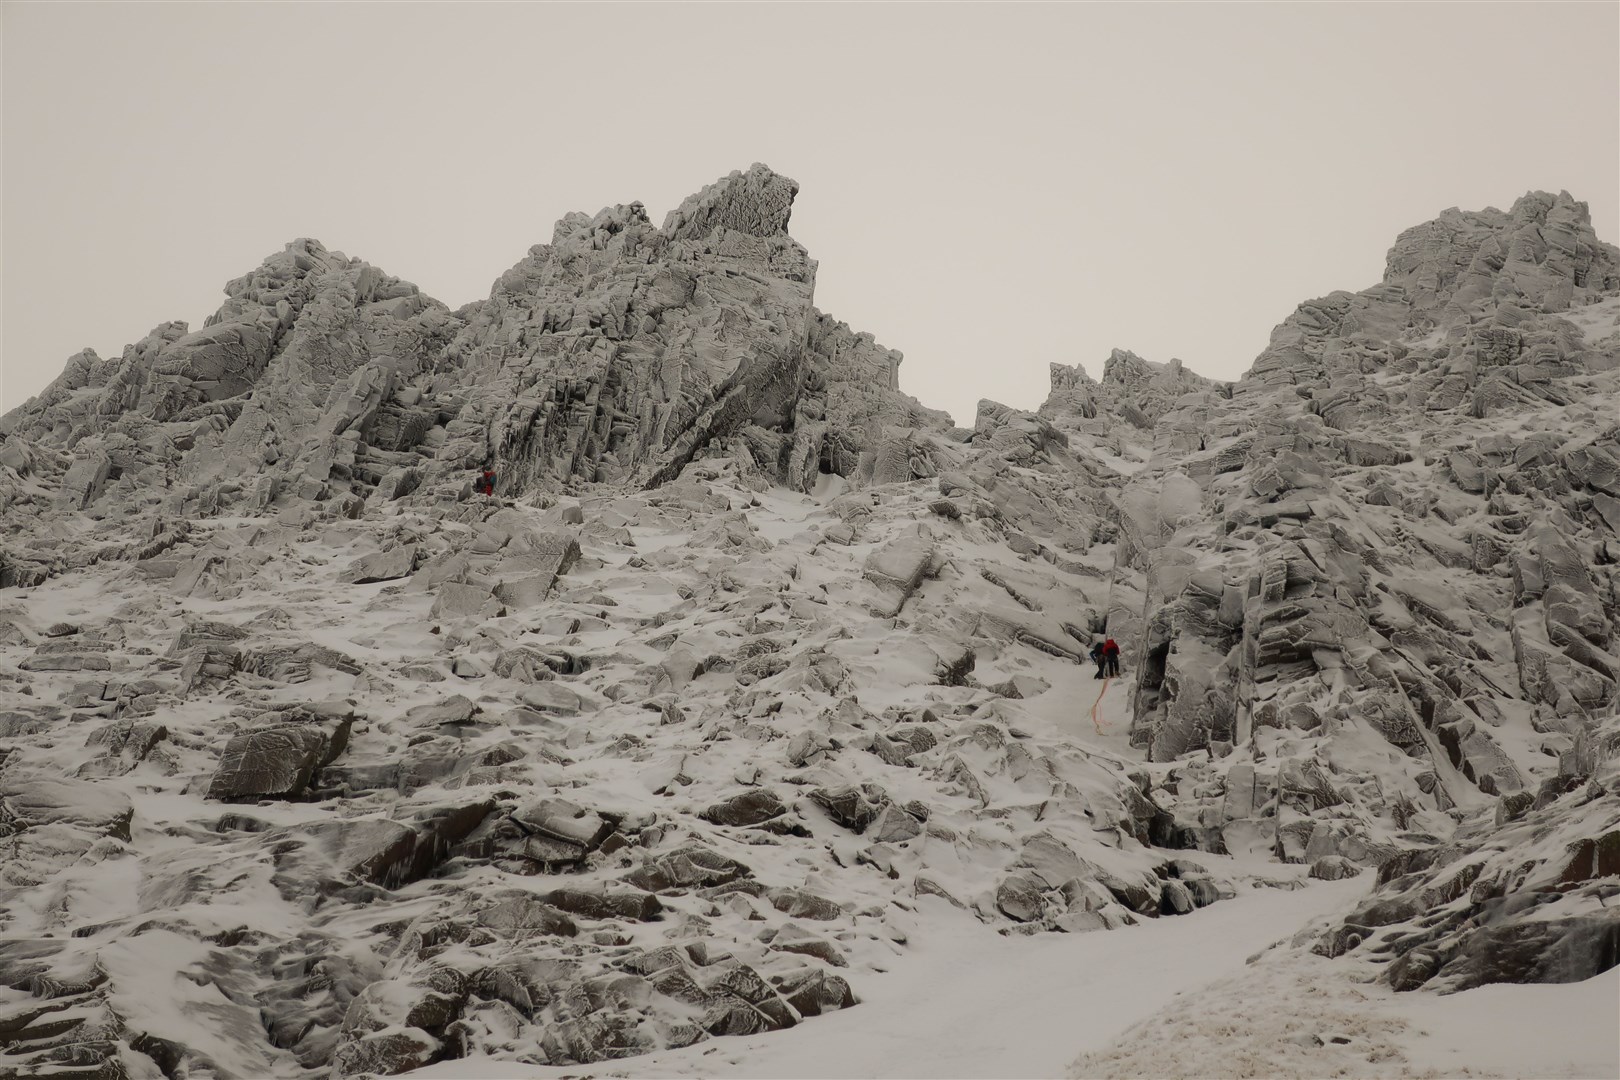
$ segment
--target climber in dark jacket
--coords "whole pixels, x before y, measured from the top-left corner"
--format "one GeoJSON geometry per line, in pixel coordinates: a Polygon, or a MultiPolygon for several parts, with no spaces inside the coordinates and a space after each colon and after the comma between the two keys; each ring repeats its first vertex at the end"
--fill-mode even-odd
{"type": "Polygon", "coordinates": [[[1090,651],[1089,656],[1097,664],[1097,672],[1094,678],[1099,680],[1106,677],[1106,662],[1105,647],[1102,642],[1096,642],[1090,651]]]}
{"type": "Polygon", "coordinates": [[[1108,676],[1117,676],[1120,672],[1119,658],[1120,654],[1120,648],[1112,638],[1108,638],[1103,646],[1103,655],[1108,676]]]}
{"type": "Polygon", "coordinates": [[[485,466],[475,482],[475,492],[488,496],[493,496],[495,487],[495,474],[491,466],[485,466]]]}

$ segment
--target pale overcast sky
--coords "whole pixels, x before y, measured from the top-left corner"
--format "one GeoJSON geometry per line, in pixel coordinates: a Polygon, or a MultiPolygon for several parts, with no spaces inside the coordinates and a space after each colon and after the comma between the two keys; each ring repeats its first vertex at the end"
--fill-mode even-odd
{"type": "Polygon", "coordinates": [[[168,318],[200,323],[221,302],[222,286],[295,237],[309,236],[407,279],[453,307],[477,298],[566,212],[641,199],[655,219],[714,178],[759,160],[801,182],[791,230],[820,262],[817,306],[905,352],[902,388],[969,424],[980,396],[1034,409],[1046,395],[1049,362],[1083,363],[1094,376],[1115,345],[1224,379],[1239,376],[1299,300],[1376,283],[1396,233],[1451,206],[1507,208],[1526,189],[1566,190],[1589,202],[1600,237],[1615,242],[1620,206],[1620,4],[1580,4],[687,5],[85,4],[8,2],[3,6],[3,405],[10,409],[41,388],[85,345],[111,356],[168,318]]]}

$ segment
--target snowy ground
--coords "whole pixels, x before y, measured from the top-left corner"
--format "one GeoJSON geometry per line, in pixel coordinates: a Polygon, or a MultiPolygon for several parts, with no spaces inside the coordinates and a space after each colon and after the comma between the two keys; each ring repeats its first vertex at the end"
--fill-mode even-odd
{"type": "MultiPolygon", "coordinates": [[[[690,1047],[586,1066],[544,1067],[476,1056],[432,1065],[407,1075],[426,1078],[549,1078],[592,1076],[834,1077],[1285,1076],[1620,1076],[1615,1017],[1620,1015],[1620,972],[1572,986],[1494,986],[1449,997],[1420,993],[1395,995],[1346,958],[1331,962],[1294,948],[1270,948],[1293,938],[1302,928],[1355,904],[1371,887],[1371,874],[1333,883],[1303,881],[1304,866],[1197,853],[1198,860],[1229,880],[1247,883],[1236,898],[1179,918],[1161,918],[1110,932],[1010,936],[937,898],[922,897],[900,946],[845,937],[862,1004],[783,1032],[706,1041],[690,1047]]],[[[1098,682],[1090,668],[1035,655],[1020,670],[1038,672],[1051,688],[1029,699],[1001,701],[1002,717],[1040,739],[1070,742],[1114,768],[1141,767],[1141,753],[1129,745],[1131,677],[1098,682]]],[[[428,651],[422,625],[377,602],[386,585],[352,587],[335,601],[343,616],[334,624],[301,628],[311,638],[382,664],[428,651]]],[[[663,602],[617,561],[572,576],[576,590],[600,588],[618,595],[617,618],[649,615],[663,602]]],[[[34,594],[36,619],[83,618],[96,612],[101,574],[56,581],[34,594]]],[[[753,520],[769,540],[792,537],[821,511],[813,501],[766,496],[753,520]]],[[[197,795],[155,789],[138,791],[143,817],[157,830],[206,817],[197,795]]],[[[171,602],[207,617],[251,621],[263,597],[171,602]]],[[[326,592],[300,580],[281,591],[280,603],[333,604],[326,592]]],[[[643,557],[676,541],[680,534],[637,526],[637,550],[643,557]]],[[[307,812],[303,803],[257,808],[278,823],[307,812]]],[[[855,562],[860,548],[828,551],[824,557],[855,562]]],[[[176,1015],[175,1031],[193,1027],[176,1015]]],[[[131,1016],[149,1011],[130,1001],[131,1016]]]]}
{"type": "MultiPolygon", "coordinates": [[[[788,1029],[583,1066],[541,1067],[474,1055],[408,1073],[423,1078],[645,1077],[1474,1076],[1620,1077],[1620,974],[1567,986],[1494,986],[1449,997],[1389,992],[1352,959],[1325,960],[1281,943],[1365,896],[1372,877],[1305,883],[1303,865],[1189,852],[1239,893],[1196,913],[1103,932],[1019,936],[926,894],[879,925],[863,913],[893,888],[852,856],[833,865],[816,854],[775,843],[751,845],[745,855],[764,875],[844,898],[861,913],[826,929],[862,1004],[788,1029]]],[[[747,586],[763,582],[821,620],[794,632],[793,649],[814,639],[844,661],[866,710],[989,698],[983,690],[921,687],[895,625],[867,615],[860,566],[885,539],[920,520],[938,531],[957,567],[907,601],[912,627],[946,626],[953,608],[1011,603],[973,570],[1045,575],[1050,616],[1084,612],[1097,579],[1013,560],[1005,549],[928,520],[920,487],[890,494],[853,544],[808,543],[836,520],[824,501],[772,491],[748,502],[748,522],[766,549],[727,563],[687,551],[695,528],[626,506],[590,505],[582,559],[543,618],[564,611],[589,625],[555,634],[541,617],[489,619],[488,634],[570,647],[593,658],[593,667],[569,681],[595,709],[586,719],[550,718],[544,728],[579,759],[566,766],[576,797],[679,820],[670,806],[699,807],[736,789],[735,775],[758,765],[766,783],[786,784],[780,749],[759,738],[698,739],[691,731],[730,708],[734,676],[719,670],[693,676],[681,689],[692,725],[641,725],[639,758],[597,751],[647,710],[599,705],[662,656],[646,639],[669,634],[702,656],[750,638],[732,605],[747,586]],[[689,769],[688,794],[655,796],[652,788],[689,769]],[[609,536],[621,516],[634,547],[609,536]],[[681,583],[701,599],[682,608],[681,583]]],[[[476,683],[444,677],[447,658],[479,655],[473,633],[433,634],[429,592],[386,583],[335,587],[335,573],[376,541],[366,526],[342,524],[296,540],[267,534],[252,544],[283,556],[241,593],[173,595],[110,564],[32,590],[26,615],[39,624],[62,620],[97,625],[132,612],[114,653],[121,677],[146,666],[184,621],[201,616],[251,627],[267,643],[308,640],[349,654],[375,674],[356,678],[320,670],[288,687],[238,680],[243,702],[355,696],[369,711],[343,761],[351,766],[390,761],[415,744],[408,711],[465,684],[493,718],[529,689],[485,672],[476,683]],[[110,597],[141,605],[114,610],[110,597]]],[[[17,933],[75,928],[118,986],[120,1016],[233,1063],[231,1047],[194,1021],[207,1004],[179,966],[190,963],[177,936],[162,931],[120,938],[123,923],[147,917],[134,858],[99,864],[100,885],[123,873],[128,889],[93,888],[79,870],[4,912],[17,933]]],[[[1098,682],[1089,667],[1005,640],[984,642],[977,674],[985,683],[1024,675],[1044,690],[995,700],[989,717],[1097,791],[1145,763],[1130,742],[1132,676],[1098,682]]],[[[169,706],[175,766],[102,779],[135,802],[134,848],[154,866],[179,865],[195,832],[219,817],[199,787],[217,756],[219,699],[203,696],[169,706]]],[[[852,776],[879,775],[900,798],[918,798],[991,838],[962,859],[924,868],[967,898],[992,886],[1012,845],[994,832],[1032,798],[1011,784],[982,820],[933,788],[923,769],[877,774],[870,755],[848,755],[852,776]]],[[[220,892],[187,918],[221,932],[248,920],[262,933],[297,934],[300,924],[289,910],[220,892]]],[[[757,920],[732,907],[702,914],[754,963],[770,962],[757,920]]],[[[337,815],[322,803],[284,802],[254,808],[267,825],[291,828],[337,815]]],[[[672,896],[668,920],[621,931],[648,946],[681,931],[697,904],[672,896]]],[[[83,766],[90,749],[64,737],[28,748],[66,774],[83,766]]],[[[380,791],[344,804],[344,811],[407,813],[425,804],[380,791]]],[[[436,901],[437,881],[400,890],[400,913],[414,917],[436,901]]],[[[462,735],[472,749],[533,734],[518,726],[462,735]]],[[[253,522],[223,518],[209,524],[224,546],[253,522]]],[[[1148,858],[1150,854],[1095,847],[1088,859],[1148,858]]],[[[194,856],[227,866],[251,845],[194,856]]],[[[334,930],[379,920],[362,906],[334,930]]],[[[789,707],[771,723],[786,731],[797,715],[789,707]]],[[[454,878],[476,898],[482,877],[454,878]]],[[[855,842],[827,828],[842,852],[855,842]]],[[[603,880],[629,866],[599,866],[603,880]]]]}
{"type": "Polygon", "coordinates": [[[863,1005],[785,1032],[713,1042],[590,1068],[549,1068],[476,1058],[440,1063],[409,1075],[438,1080],[693,1076],[730,1077],[933,1077],[937,1078],[1195,1076],[1620,1077],[1620,968],[1578,985],[1490,986],[1456,995],[1396,994],[1381,986],[1356,984],[1349,965],[1286,949],[1269,950],[1301,927],[1360,899],[1371,882],[1363,877],[1291,890],[1261,888],[1183,918],[1155,920],[1113,932],[1008,939],[939,902],[921,908],[929,928],[883,978],[868,981],[863,1005]]]}
{"type": "Polygon", "coordinates": [[[1493,985],[1447,996],[1425,993],[1396,994],[1383,985],[1357,983],[1341,960],[1327,960],[1304,951],[1280,952],[1179,998],[1169,1009],[1131,1028],[1104,1050],[1080,1055],[1068,1075],[1079,1078],[1158,1076],[1437,1077],[1562,1077],[1599,1078],[1620,1076],[1620,968],[1578,984],[1493,985]]]}
{"type": "Polygon", "coordinates": [[[709,1076],[720,1077],[1010,1077],[1061,1076],[1076,1052],[1103,1048],[1131,1025],[1174,1003],[1179,996],[1242,968],[1245,958],[1274,943],[1279,935],[1364,893],[1367,881],[1352,879],[1298,890],[1260,889],[1181,918],[1152,920],[1113,932],[1009,938],[936,900],[918,909],[929,926],[883,978],[868,980],[862,1005],[788,1031],[744,1039],[729,1039],[627,1060],[590,1072],[471,1059],[437,1064],[410,1075],[417,1077],[709,1076]]]}

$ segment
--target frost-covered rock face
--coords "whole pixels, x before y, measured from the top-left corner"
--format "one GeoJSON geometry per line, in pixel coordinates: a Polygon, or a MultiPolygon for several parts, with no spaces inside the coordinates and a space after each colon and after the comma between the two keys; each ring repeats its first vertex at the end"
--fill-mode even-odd
{"type": "Polygon", "coordinates": [[[1518,792],[1466,819],[1446,844],[1403,853],[1380,866],[1374,894],[1314,943],[1313,951],[1329,957],[1349,956],[1365,962],[1396,990],[1431,989],[1452,993],[1491,983],[1579,982],[1613,967],[1620,953],[1620,921],[1613,917],[1611,899],[1620,894],[1620,718],[1611,718],[1593,732],[1582,731],[1561,758],[1558,773],[1544,781],[1536,793],[1518,792]]]}
{"type": "Polygon", "coordinates": [[[909,480],[908,431],[948,427],[948,419],[898,392],[899,356],[813,308],[815,264],[786,231],[797,183],[758,165],[709,185],[653,226],[639,203],[564,217],[551,238],[497,280],[489,298],[454,312],[371,266],[300,239],[227,288],[228,301],[196,334],[167,323],[109,363],[87,349],[44,393],[0,421],[0,430],[47,475],[65,473],[60,498],[72,508],[104,514],[107,495],[185,517],[236,505],[259,510],[287,491],[309,500],[398,497],[420,489],[454,499],[474,469],[491,465],[502,493],[517,494],[599,482],[649,487],[673,478],[687,462],[719,440],[736,439],[774,480],[806,491],[819,473],[909,480]]]}
{"type": "Polygon", "coordinates": [[[227,302],[194,334],[181,323],[165,323],[112,362],[81,352],[46,391],[0,421],[7,439],[39,448],[41,469],[66,466],[62,498],[75,509],[92,508],[106,496],[148,505],[168,495],[176,512],[185,512],[188,499],[239,499],[258,475],[321,490],[329,476],[349,477],[365,458],[365,433],[396,390],[431,367],[457,321],[441,304],[422,296],[415,287],[308,240],[299,240],[226,288],[227,302]],[[57,463],[52,452],[72,455],[57,463]]]}
{"type": "Polygon", "coordinates": [[[1171,815],[1171,842],[1213,851],[1260,851],[1337,876],[1348,862],[1372,867],[1451,832],[1450,818],[1532,795],[1573,740],[1615,709],[1620,660],[1613,628],[1620,611],[1615,489],[1620,468],[1620,253],[1593,237],[1584,204],[1540,194],[1522,198],[1511,213],[1448,214],[1399,238],[1382,285],[1306,303],[1283,324],[1246,378],[1228,388],[1180,381],[1186,392],[1167,402],[1171,374],[1116,352],[1109,367],[1131,372],[1109,391],[1058,368],[1043,416],[1071,439],[1135,459],[1115,501],[1119,534],[1108,615],[1110,631],[1136,658],[1133,741],[1170,772],[1155,796],[1171,815]],[[1153,420],[1134,439],[1112,416],[1153,420]]]}
{"type": "MultiPolygon", "coordinates": [[[[1449,210],[1433,221],[1403,232],[1389,253],[1383,283],[1358,293],[1338,292],[1306,303],[1273,331],[1270,346],[1259,356],[1241,388],[1254,389],[1275,385],[1333,383],[1354,388],[1350,375],[1418,368],[1406,389],[1412,401],[1432,410],[1450,410],[1465,403],[1478,415],[1501,407],[1563,401],[1557,376],[1613,364],[1612,350],[1594,357],[1570,335],[1566,315],[1614,295],[1620,287],[1620,253],[1595,236],[1586,205],[1561,192],[1557,197],[1538,192],[1520,198],[1509,213],[1449,210]]],[[[1319,414],[1335,423],[1329,398],[1319,414]]]]}
{"type": "Polygon", "coordinates": [[[956,919],[1015,934],[1101,930],[1193,911],[1243,889],[1379,871],[1382,891],[1320,947],[1343,957],[1406,952],[1365,927],[1422,926],[1425,953],[1398,966],[1400,984],[1458,986],[1517,976],[1472,962],[1471,927],[1505,912],[1504,941],[1591,960],[1615,932],[1607,896],[1618,797],[1606,762],[1620,666],[1620,289],[1615,256],[1568,197],[1526,196],[1510,214],[1450,212],[1398,241],[1384,285],[1303,305],[1239,384],[1221,384],[1117,350],[1094,382],[1080,367],[1053,366],[1051,398],[1035,413],[984,400],[966,428],[900,392],[897,354],[813,307],[815,265],[786,231],[797,185],[758,165],[709,185],[654,227],[638,203],[566,218],[480,301],[454,312],[368,266],[301,240],[240,281],[201,333],[169,323],[110,363],[81,353],[51,388],[0,423],[0,983],[0,1056],[24,1070],[285,1076],[388,1074],[471,1054],[571,1066],[794,1025],[851,1005],[911,946],[956,919]],[[1124,645],[1125,679],[1098,683],[1086,654],[1103,633],[1124,645]],[[1479,863],[1468,904],[1438,876],[1479,863]],[[1535,928],[1512,931],[1530,893],[1541,898],[1535,928]],[[471,479],[488,464],[500,497],[475,494],[471,479]]]}

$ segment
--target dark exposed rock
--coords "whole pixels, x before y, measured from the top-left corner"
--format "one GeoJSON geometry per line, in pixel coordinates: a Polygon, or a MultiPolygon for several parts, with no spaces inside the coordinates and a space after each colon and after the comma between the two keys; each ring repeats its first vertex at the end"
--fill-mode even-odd
{"type": "Polygon", "coordinates": [[[1190,913],[1196,906],[1190,890],[1182,881],[1172,879],[1164,882],[1161,887],[1160,906],[1160,914],[1177,915],[1190,913]]]}
{"type": "Polygon", "coordinates": [[[841,918],[845,913],[842,907],[827,898],[799,889],[786,888],[766,889],[764,896],[777,910],[793,918],[806,918],[816,920],[835,920],[841,918]]]}
{"type": "Polygon", "coordinates": [[[160,724],[130,720],[120,720],[92,732],[86,739],[86,746],[101,749],[101,756],[80,767],[79,775],[122,775],[132,770],[148,757],[156,746],[168,738],[167,728],[160,724]]]}
{"type": "Polygon", "coordinates": [[[1042,918],[1045,908],[1042,898],[1042,883],[1031,874],[1014,874],[1003,880],[996,890],[995,901],[997,909],[1009,918],[1022,922],[1032,922],[1042,918]]]}
{"type": "Polygon", "coordinates": [[[889,764],[904,766],[911,764],[911,757],[933,748],[939,740],[925,725],[900,725],[874,736],[871,750],[889,764]]]}
{"type": "Polygon", "coordinates": [[[785,814],[788,808],[775,793],[768,789],[757,789],[737,794],[702,811],[700,816],[715,824],[738,827],[757,825],[785,814]]]}
{"type": "Polygon", "coordinates": [[[1404,991],[1417,989],[1434,977],[1440,966],[1439,957],[1430,949],[1416,948],[1400,956],[1391,964],[1386,977],[1393,990],[1404,991]]]}
{"type": "Polygon", "coordinates": [[[696,846],[687,846],[649,860],[637,869],[622,877],[626,882],[649,892],[663,892],[676,889],[721,885],[752,874],[749,868],[710,849],[696,846]]]}
{"type": "Polygon", "coordinates": [[[1510,925],[1481,927],[1464,936],[1457,953],[1438,971],[1429,985],[1448,993],[1495,983],[1553,983],[1580,982],[1620,965],[1620,917],[1591,917],[1538,921],[1525,921],[1510,925]]]}
{"type": "Polygon", "coordinates": [[[294,889],[298,881],[339,882],[353,878],[385,888],[396,888],[432,875],[462,839],[475,829],[494,807],[490,802],[483,801],[425,811],[407,822],[375,817],[314,822],[294,830],[273,832],[279,875],[294,889]]]}
{"type": "Polygon", "coordinates": [[[515,893],[479,910],[477,920],[479,925],[507,933],[536,933],[574,937],[578,932],[575,923],[562,911],[541,900],[537,895],[525,893],[515,893]]]}
{"type": "Polygon", "coordinates": [[[874,785],[863,785],[859,787],[846,786],[833,789],[817,788],[811,792],[811,798],[826,810],[835,822],[853,832],[862,833],[877,819],[889,802],[887,795],[874,785]]]}
{"type": "Polygon", "coordinates": [[[1160,890],[1151,890],[1140,882],[1129,880],[1107,872],[1098,875],[1098,881],[1124,907],[1139,914],[1154,916],[1160,913],[1160,890]]]}
{"type": "Polygon", "coordinates": [[[847,982],[840,977],[814,968],[807,968],[795,973],[773,979],[777,990],[802,1017],[810,1017],[855,1005],[857,1001],[847,982]]]}
{"type": "Polygon", "coordinates": [[[1582,838],[1570,850],[1568,863],[1559,879],[1560,883],[1574,884],[1595,879],[1620,875],[1620,829],[1594,838],[1582,838]]]}
{"type": "Polygon", "coordinates": [[[226,745],[208,789],[208,797],[225,801],[244,801],[265,798],[292,798],[306,793],[318,769],[332,762],[346,748],[354,716],[350,714],[319,720],[270,726],[235,736],[226,745]]]}
{"type": "Polygon", "coordinates": [[[664,906],[653,893],[634,891],[617,891],[595,892],[583,890],[562,889],[553,891],[545,895],[546,902],[561,911],[584,918],[595,919],[626,919],[638,921],[649,921],[659,918],[664,906]]]}

